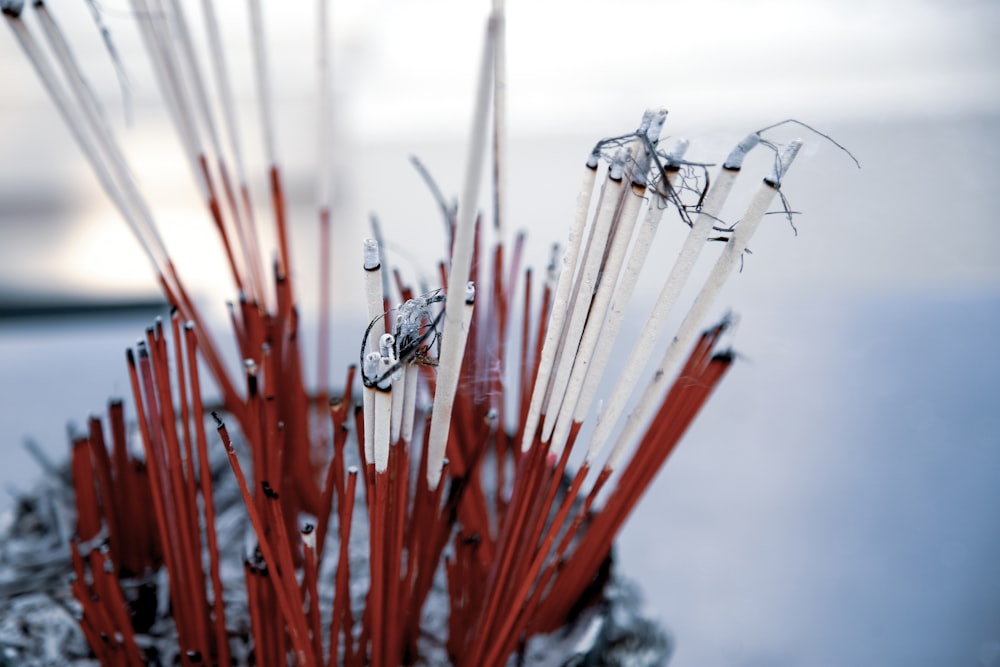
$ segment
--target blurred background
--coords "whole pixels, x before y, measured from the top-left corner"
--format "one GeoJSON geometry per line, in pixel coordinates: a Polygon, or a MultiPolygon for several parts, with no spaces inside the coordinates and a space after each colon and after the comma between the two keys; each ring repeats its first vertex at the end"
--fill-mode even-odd
{"type": "MultiPolygon", "coordinates": [[[[645,108],[669,108],[665,134],[692,140],[689,159],[716,163],[748,132],[791,117],[810,123],[852,150],[862,168],[829,142],[799,127],[776,131],[776,141],[801,135],[807,146],[784,183],[799,233],[778,215],[768,218],[717,307],[741,316],[733,343],[742,356],[670,460],[619,537],[619,562],[677,641],[673,665],[928,665],[1000,665],[1000,355],[990,340],[1000,325],[1000,5],[989,0],[889,0],[528,3],[510,0],[507,20],[509,113],[508,230],[529,229],[529,261],[541,268],[553,241],[563,239],[574,205],[583,161],[597,139],[632,131],[645,108]]],[[[102,411],[108,397],[129,395],[124,351],[163,308],[151,269],[95,180],[7,27],[0,34],[0,291],[0,512],[42,474],[20,443],[28,437],[56,461],[65,456],[67,424],[102,411]]],[[[386,230],[389,260],[408,274],[430,273],[446,247],[442,224],[430,194],[407,160],[419,155],[450,198],[459,192],[486,1],[332,3],[336,177],[334,227],[334,379],[354,356],[364,324],[358,252],[374,211],[386,230]]],[[[67,33],[130,157],[178,265],[221,337],[226,335],[224,301],[234,295],[213,226],[199,201],[125,2],[99,4],[128,80],[126,96],[85,2],[51,2],[50,9],[67,33]]],[[[312,4],[270,3],[266,18],[277,113],[277,146],[292,204],[292,240],[306,332],[315,331],[317,290],[315,21],[312,4]]],[[[222,25],[258,209],[266,211],[265,173],[244,9],[225,3],[222,25]]],[[[683,231],[679,222],[662,232],[635,301],[650,305],[683,231]]],[[[751,161],[736,202],[743,202],[770,164],[763,153],[751,161]]],[[[198,6],[187,2],[196,38],[202,40],[198,6]]],[[[623,360],[631,341],[627,332],[615,353],[623,360]]]]}

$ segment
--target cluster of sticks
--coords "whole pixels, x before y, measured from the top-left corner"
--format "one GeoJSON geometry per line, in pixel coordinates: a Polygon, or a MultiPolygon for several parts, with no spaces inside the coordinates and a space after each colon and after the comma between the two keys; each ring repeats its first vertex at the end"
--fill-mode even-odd
{"type": "MultiPolygon", "coordinates": [[[[203,3],[216,81],[239,183],[233,187],[181,5],[175,0],[132,0],[147,47],[204,200],[222,240],[240,299],[229,311],[244,366],[242,382],[234,381],[176,271],[152,216],[60,30],[41,1],[34,5],[52,56],[44,52],[22,20],[20,2],[2,5],[15,34],[105,188],[141,243],[172,305],[173,379],[163,324],[151,328],[128,361],[146,467],[126,453],[121,403],[111,405],[114,450],[109,456],[98,421],[74,447],[73,470],[80,512],[74,554],[84,630],[103,664],[132,664],[143,658],[136,642],[138,603],[117,582],[166,567],[178,643],[184,664],[231,664],[240,640],[227,624],[197,359],[204,361],[244,439],[251,466],[247,475],[226,425],[215,417],[254,532],[254,544],[244,558],[245,588],[256,664],[411,664],[420,655],[421,611],[443,566],[449,603],[447,653],[456,665],[503,665],[528,637],[564,626],[594,591],[620,526],[733,360],[717,348],[725,323],[698,334],[709,309],[767,211],[800,144],[787,145],[737,225],[727,229],[721,254],[658,365],[649,362],[666,320],[713,230],[747,153],[761,141],[757,132],[740,142],[694,205],[679,200],[685,141],[666,152],[657,147],[666,112],[647,112],[637,132],[598,143],[587,162],[561,268],[554,259],[539,297],[529,268],[521,270],[524,235],[518,236],[507,262],[502,226],[504,15],[499,2],[488,20],[464,187],[457,212],[443,205],[452,239],[439,290],[419,295],[383,262],[377,241],[365,242],[363,261],[369,320],[360,351],[363,404],[351,406],[354,367],[348,370],[342,400],[327,401],[329,262],[328,152],[320,150],[321,302],[318,395],[329,414],[312,421],[299,337],[281,173],[277,165],[260,5],[250,3],[278,255],[268,291],[217,22],[210,2],[203,3]],[[600,415],[581,465],[571,474],[567,465],[593,404],[660,219],[672,204],[692,229],[600,415]],[[370,585],[362,610],[352,606],[349,554],[356,489],[362,486],[368,519],[370,585]],[[477,197],[493,117],[495,245],[488,250],[477,197]],[[334,582],[320,577],[331,522],[339,541],[334,582]],[[348,429],[357,431],[359,469],[347,464],[348,429]],[[631,413],[622,416],[643,375],[651,375],[631,413]],[[332,610],[322,610],[320,590],[333,588],[332,610]],[[510,340],[519,334],[519,358],[506,359],[510,340]],[[618,436],[603,463],[598,460],[614,434],[618,436]],[[215,183],[219,183],[229,208],[221,207],[215,183]],[[518,297],[524,302],[518,319],[512,309],[518,297]],[[390,273],[396,277],[396,295],[387,286],[390,273]]],[[[325,54],[321,57],[320,105],[329,103],[325,54]]],[[[325,53],[326,2],[320,2],[321,54],[325,53]]]]}
{"type": "Polygon", "coordinates": [[[70,545],[74,573],[73,590],[82,607],[80,625],[91,647],[104,664],[134,664],[141,655],[135,640],[135,629],[147,629],[155,616],[155,595],[148,586],[139,588],[141,594],[127,607],[118,577],[129,578],[157,570],[163,563],[162,545],[151,500],[150,477],[145,463],[130,456],[126,442],[126,426],[122,403],[114,400],[108,410],[113,444],[109,455],[100,418],[90,418],[87,434],[74,438],[71,459],[72,482],[76,495],[77,522],[75,536],[70,545]]]}

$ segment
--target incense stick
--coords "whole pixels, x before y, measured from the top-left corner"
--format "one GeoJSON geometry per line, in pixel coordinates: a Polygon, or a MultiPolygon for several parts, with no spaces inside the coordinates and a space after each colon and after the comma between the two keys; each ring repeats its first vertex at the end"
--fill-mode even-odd
{"type": "Polygon", "coordinates": [[[476,98],[466,164],[465,182],[457,216],[455,237],[452,249],[444,321],[443,339],[438,377],[438,390],[435,394],[428,448],[429,464],[427,470],[429,487],[435,490],[440,480],[439,474],[451,426],[451,410],[465,346],[472,298],[465,286],[468,282],[477,205],[485,147],[493,47],[496,37],[496,21],[492,16],[488,25],[481,58],[476,98]]]}
{"type": "MultiPolygon", "coordinates": [[[[742,166],[744,156],[759,143],[759,136],[751,133],[735,147],[714,180],[714,184],[707,193],[702,209],[688,234],[676,260],[671,269],[637,343],[633,348],[614,388],[609,394],[591,440],[586,460],[593,461],[606,442],[624,409],[626,401],[636,386],[669,315],[680,293],[695,265],[696,261],[720,215],[742,166]]],[[[597,387],[596,382],[589,382],[589,392],[580,399],[581,410],[585,410],[593,400],[597,387]]],[[[582,421],[584,415],[578,410],[577,421],[582,421]]]]}
{"type": "MultiPolygon", "coordinates": [[[[643,222],[632,246],[632,251],[612,296],[607,285],[601,298],[602,302],[601,310],[608,313],[606,321],[599,327],[589,321],[580,344],[580,358],[586,363],[575,363],[569,382],[569,387],[557,420],[553,436],[553,447],[560,448],[565,442],[571,428],[571,423],[581,423],[589,416],[592,403],[615,342],[624,321],[624,316],[665,210],[655,200],[648,203],[643,222]]],[[[667,181],[670,188],[679,173],[679,168],[673,166],[682,159],[689,143],[682,139],[667,157],[667,181]]]]}
{"type": "Polygon", "coordinates": [[[659,365],[654,370],[653,378],[640,398],[639,402],[626,421],[625,428],[619,437],[609,459],[609,467],[616,468],[624,451],[640,430],[645,427],[660,401],[664,380],[675,365],[686,347],[696,334],[698,328],[725,282],[737,265],[751,237],[758,227],[771,203],[777,194],[781,181],[801,147],[801,141],[795,140],[788,145],[776,161],[772,174],[765,179],[735,229],[691,308],[686,315],[659,365]]]}
{"type": "Polygon", "coordinates": [[[540,416],[562,329],[566,315],[584,229],[597,173],[598,156],[595,152],[589,157],[585,167],[583,182],[578,196],[574,221],[568,235],[568,246],[563,257],[563,263],[555,290],[554,307],[549,317],[543,345],[537,359],[537,369],[529,406],[522,433],[521,451],[526,452],[532,445],[540,416]]]}

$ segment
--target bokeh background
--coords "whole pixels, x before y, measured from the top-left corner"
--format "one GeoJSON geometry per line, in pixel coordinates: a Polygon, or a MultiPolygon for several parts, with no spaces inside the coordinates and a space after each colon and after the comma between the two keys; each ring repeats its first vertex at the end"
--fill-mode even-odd
{"type": "MultiPolygon", "coordinates": [[[[862,170],[833,145],[803,130],[781,130],[776,140],[801,135],[808,144],[785,183],[799,234],[778,216],[768,219],[718,305],[741,315],[733,343],[742,355],[620,535],[618,552],[621,571],[639,582],[650,605],[676,639],[675,665],[921,666],[1000,665],[1000,360],[995,342],[1000,317],[1000,5],[988,0],[612,2],[510,2],[508,7],[509,99],[508,227],[529,229],[529,257],[538,267],[569,224],[583,159],[597,138],[631,131],[645,107],[670,108],[665,134],[691,139],[690,159],[717,162],[745,133],[792,116],[822,129],[857,154],[862,170]]],[[[107,201],[6,27],[0,30],[0,481],[0,511],[42,474],[20,443],[29,437],[56,461],[66,454],[66,424],[102,410],[107,397],[129,394],[123,351],[161,309],[153,276],[124,225],[107,201]]],[[[389,260],[407,271],[429,273],[445,246],[434,202],[406,159],[418,154],[450,196],[459,191],[486,1],[333,3],[336,169],[334,378],[352,357],[364,325],[358,252],[373,210],[387,231],[389,260]]],[[[230,285],[214,231],[197,198],[124,1],[100,4],[128,77],[128,102],[85,2],[51,3],[121,136],[178,263],[222,336],[230,285]]],[[[266,15],[278,116],[278,146],[293,203],[292,239],[307,331],[315,330],[316,230],[314,200],[317,145],[313,7],[297,3],[271,3],[266,15]]],[[[258,207],[267,203],[245,9],[225,3],[223,24],[258,207]]],[[[661,235],[638,301],[650,304],[679,237],[679,223],[661,235]]],[[[768,158],[758,155],[750,166],[763,175],[768,158]]],[[[198,7],[187,3],[198,36],[198,7]]]]}

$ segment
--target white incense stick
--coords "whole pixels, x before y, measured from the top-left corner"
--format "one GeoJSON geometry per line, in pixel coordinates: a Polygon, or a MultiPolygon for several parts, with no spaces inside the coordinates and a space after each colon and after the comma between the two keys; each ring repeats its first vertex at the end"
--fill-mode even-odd
{"type": "Polygon", "coordinates": [[[392,396],[391,389],[387,390],[376,390],[374,396],[374,413],[375,421],[373,437],[374,464],[376,473],[384,473],[387,469],[389,453],[391,428],[391,410],[392,396]]]}
{"type": "Polygon", "coordinates": [[[622,433],[608,458],[608,467],[612,469],[617,467],[627,447],[635,438],[641,430],[646,428],[656,411],[669,384],[667,380],[685,352],[697,335],[700,326],[709,309],[725,283],[736,267],[750,239],[760,224],[778,191],[781,181],[802,145],[801,140],[792,140],[781,153],[770,176],[765,179],[725,246],[713,269],[680,326],[635,409],[629,414],[622,433]]]}
{"type": "Polygon", "coordinates": [[[465,180],[456,220],[456,229],[452,250],[436,389],[432,412],[428,448],[427,476],[429,488],[435,490],[440,480],[441,466],[450,430],[451,412],[463,358],[468,325],[464,318],[471,314],[465,287],[469,278],[473,245],[475,240],[475,224],[486,144],[492,73],[492,61],[496,30],[496,19],[491,16],[488,25],[481,58],[476,97],[466,163],[465,180]]]}
{"type": "Polygon", "coordinates": [[[262,10],[260,0],[250,0],[249,5],[256,81],[258,89],[258,99],[261,118],[266,159],[268,164],[272,166],[277,164],[270,80],[262,10]]]}
{"type": "MultiPolygon", "coordinates": [[[[645,186],[633,186],[625,190],[625,200],[618,223],[607,251],[607,258],[592,301],[584,316],[584,330],[578,340],[576,353],[571,359],[568,354],[560,370],[567,367],[569,371],[557,376],[553,397],[561,393],[558,403],[553,398],[543,424],[542,441],[550,440],[558,416],[564,411],[571,413],[579,394],[584,377],[603,327],[606,314],[616,287],[619,272],[644,200],[645,186]]],[[[558,440],[550,444],[551,452],[558,457],[566,440],[558,440]]]]}
{"type": "Polygon", "coordinates": [[[374,380],[379,375],[381,356],[378,352],[370,352],[365,355],[362,368],[363,376],[366,380],[363,384],[364,436],[364,445],[365,459],[367,463],[374,463],[375,451],[375,433],[376,411],[375,404],[378,391],[368,380],[374,380]]]}
{"type": "MultiPolygon", "coordinates": [[[[620,153],[610,167],[609,176],[593,223],[584,261],[572,296],[570,318],[563,335],[555,373],[546,403],[546,419],[543,425],[542,442],[548,441],[553,425],[552,420],[555,416],[561,403],[595,292],[595,288],[607,246],[610,232],[618,210],[623,190],[625,162],[620,153]]],[[[636,204],[626,201],[625,207],[634,218],[636,204]]],[[[642,197],[635,197],[640,203],[642,197]]]]}
{"type": "Polygon", "coordinates": [[[389,436],[389,444],[395,444],[400,438],[403,408],[405,399],[404,394],[405,388],[403,371],[397,367],[396,344],[395,336],[387,333],[382,336],[380,342],[380,351],[384,367],[383,374],[394,368],[389,379],[393,397],[391,409],[391,424],[389,436]]]}
{"type": "Polygon", "coordinates": [[[372,384],[379,375],[381,356],[378,350],[378,342],[384,333],[383,302],[381,287],[379,250],[377,242],[373,239],[365,239],[363,246],[363,266],[365,278],[367,312],[370,326],[366,335],[366,342],[361,352],[367,351],[363,363],[363,399],[365,432],[364,436],[365,454],[368,463],[374,463],[375,422],[376,418],[375,394],[379,393],[372,384]]]}
{"type": "MultiPolygon", "coordinates": [[[[641,227],[610,307],[608,318],[590,364],[585,370],[585,379],[578,398],[574,415],[576,421],[581,421],[588,412],[602,374],[624,319],[626,310],[651,247],[653,239],[666,209],[654,201],[649,204],[641,227]]],[[[680,159],[687,146],[685,142],[672,152],[674,159],[680,159]]],[[[672,186],[679,170],[672,170],[667,172],[667,178],[672,186]]]]}
{"type": "MultiPolygon", "coordinates": [[[[450,429],[450,419],[456,393],[461,362],[461,356],[455,363],[456,370],[445,377],[447,384],[442,384],[442,375],[440,363],[431,418],[431,426],[428,438],[428,468],[427,473],[428,485],[431,490],[436,489],[440,479],[441,465],[443,461],[450,429]],[[446,412],[440,417],[439,409],[446,412]],[[435,431],[435,424],[441,424],[435,431]]],[[[449,344],[464,350],[474,309],[475,291],[473,284],[469,282],[465,291],[466,297],[463,307],[460,327],[452,329],[451,340],[445,338],[439,359],[443,356],[449,344]]],[[[448,336],[447,329],[443,336],[448,336]]]]}
{"type": "MultiPolygon", "coordinates": [[[[118,172],[118,167],[125,163],[124,157],[115,142],[109,140],[113,133],[100,107],[96,96],[83,74],[64,34],[43,2],[35,2],[34,7],[43,33],[56,60],[63,72],[72,92],[80,106],[97,140],[115,171],[117,177],[121,178],[123,174],[118,172]]],[[[126,168],[125,173],[130,181],[134,179],[132,175],[126,168]]]]}
{"type": "Polygon", "coordinates": [[[381,265],[380,272],[382,284],[382,297],[388,299],[391,293],[390,288],[389,276],[391,267],[388,261],[386,250],[386,244],[377,215],[371,212],[370,217],[370,224],[373,237],[378,244],[379,250],[379,260],[381,265]]]}
{"type": "Polygon", "coordinates": [[[111,129],[99,108],[95,94],[85,79],[61,31],[43,3],[36,3],[35,8],[44,33],[55,56],[63,71],[77,102],[83,111],[84,119],[97,143],[122,195],[134,212],[134,215],[125,215],[136,236],[140,236],[140,244],[149,243],[151,249],[157,253],[158,259],[153,266],[161,266],[167,262],[167,251],[145,197],[140,191],[111,129]],[[135,228],[141,228],[141,233],[135,228]]]}
{"type": "Polygon", "coordinates": [[[404,372],[402,409],[402,421],[400,429],[400,436],[404,442],[410,443],[412,440],[415,417],[416,396],[418,387],[417,383],[419,376],[419,369],[413,364],[406,364],[404,372]]]}
{"type": "Polygon", "coordinates": [[[367,349],[371,351],[377,351],[379,341],[385,332],[384,317],[384,297],[382,289],[381,267],[379,247],[378,242],[374,239],[364,239],[363,252],[363,266],[365,274],[366,302],[367,306],[368,320],[371,327],[367,335],[367,349]]]}
{"type": "Polygon", "coordinates": [[[394,398],[392,403],[390,437],[390,442],[394,444],[400,440],[401,434],[403,415],[403,411],[405,400],[405,389],[404,374],[399,372],[398,377],[394,377],[392,383],[392,387],[394,398]]]}
{"type": "Polygon", "coordinates": [[[239,190],[244,195],[238,205],[243,207],[243,215],[237,217],[238,232],[244,256],[244,262],[250,272],[250,283],[262,305],[266,295],[263,285],[263,277],[258,262],[260,245],[249,195],[249,187],[232,87],[229,76],[222,37],[214,7],[214,0],[202,0],[202,7],[216,87],[221,107],[229,148],[236,166],[236,172],[239,190]]]}
{"type": "Polygon", "coordinates": [[[506,143],[507,131],[507,93],[506,26],[504,0],[493,0],[493,16],[495,21],[494,60],[493,122],[494,128],[493,146],[494,156],[494,218],[496,243],[502,243],[505,238],[506,214],[505,198],[506,194],[506,181],[505,166],[507,147],[506,143]]]}
{"type": "Polygon", "coordinates": [[[759,143],[759,136],[751,133],[731,153],[706,196],[701,212],[696,219],[668,276],[646,323],[621,373],[613,391],[609,393],[592,436],[587,457],[588,464],[592,462],[606,443],[628,400],[637,386],[639,377],[643,371],[668,317],[683,287],[686,283],[730,193],[741,168],[743,159],[747,152],[759,143]]]}
{"type": "MultiPolygon", "coordinates": [[[[561,453],[569,434],[569,422],[598,341],[609,349],[617,334],[617,330],[609,337],[601,335],[605,318],[619,279],[619,275],[645,196],[651,156],[646,146],[656,147],[667,115],[666,109],[657,111],[649,110],[644,113],[638,132],[646,137],[649,143],[643,146],[633,141],[633,148],[640,151],[629,174],[633,186],[626,192],[624,204],[617,215],[618,223],[612,227],[613,238],[604,258],[593,301],[585,318],[585,327],[569,374],[564,383],[557,377],[555,392],[566,390],[559,404],[551,403],[543,425],[542,441],[548,440],[559,422],[564,422],[558,436],[550,444],[550,452],[557,457],[561,453]]],[[[678,160],[686,148],[684,142],[678,156],[676,149],[671,159],[678,160]]]]}
{"type": "Polygon", "coordinates": [[[190,101],[181,74],[178,70],[178,59],[174,53],[174,37],[169,33],[167,24],[159,18],[165,11],[158,3],[155,8],[145,0],[131,0],[133,11],[136,15],[144,45],[153,67],[153,71],[188,161],[191,172],[203,201],[209,201],[208,185],[198,159],[203,153],[190,101]]]}
{"type": "Polygon", "coordinates": [[[586,164],[581,188],[578,195],[575,216],[567,237],[567,246],[556,286],[544,342],[538,363],[537,377],[532,392],[531,400],[525,422],[521,446],[522,453],[531,449],[540,418],[541,411],[566,314],[583,235],[597,174],[598,155],[595,151],[589,158],[586,164]]]}
{"type": "MultiPolygon", "coordinates": [[[[210,144],[219,170],[224,179],[225,188],[229,188],[227,171],[225,165],[225,158],[201,65],[194,47],[184,10],[179,0],[170,0],[172,21],[179,45],[175,52],[175,56],[183,65],[193,92],[194,102],[210,144]]],[[[257,275],[257,262],[249,255],[257,250],[255,245],[252,251],[248,243],[248,238],[256,239],[255,231],[248,234],[246,227],[253,215],[248,211],[241,215],[239,204],[233,200],[231,224],[243,253],[231,253],[231,258],[234,263],[241,262],[250,279],[249,283],[241,282],[242,289],[263,302],[265,297],[257,275]],[[246,224],[242,219],[246,215],[246,224]]],[[[222,229],[222,233],[228,237],[231,233],[222,229]]],[[[220,216],[219,224],[225,226],[220,216]]],[[[212,196],[210,190],[205,196],[212,196]]],[[[209,168],[207,162],[203,168],[209,168]]],[[[210,207],[214,202],[208,201],[210,207]]]]}
{"type": "Polygon", "coordinates": [[[128,224],[147,258],[160,276],[164,274],[164,265],[159,253],[154,252],[149,239],[143,232],[146,226],[139,223],[131,206],[95,146],[79,116],[75,111],[71,102],[39,46],[19,17],[9,14],[5,16],[18,42],[94,172],[101,186],[128,224]]]}
{"type": "Polygon", "coordinates": [[[328,0],[317,0],[317,60],[319,96],[317,132],[318,165],[317,174],[317,201],[319,209],[329,211],[331,204],[331,178],[333,153],[330,138],[331,133],[332,95],[329,37],[328,0]]]}
{"type": "Polygon", "coordinates": [[[209,102],[207,90],[191,37],[183,7],[178,0],[170,0],[171,11],[169,12],[172,17],[180,47],[179,52],[183,57],[179,59],[186,65],[186,70],[192,86],[196,106],[216,157],[221,159],[222,151],[212,111],[209,102]]]}
{"type": "Polygon", "coordinates": [[[241,187],[247,185],[247,179],[238,122],[231,83],[229,77],[222,37],[214,7],[214,0],[202,0],[203,17],[207,33],[207,39],[218,96],[220,102],[230,150],[236,166],[237,178],[241,187]]]}
{"type": "MultiPolygon", "coordinates": [[[[551,447],[560,452],[567,440],[572,422],[581,423],[587,416],[602,375],[624,320],[624,316],[665,209],[655,199],[649,203],[641,227],[632,246],[632,250],[613,295],[600,293],[611,285],[602,285],[595,301],[595,310],[599,301],[601,310],[607,312],[607,318],[601,327],[592,327],[589,318],[578,354],[578,363],[574,365],[573,372],[553,434],[551,447]]],[[[670,167],[680,162],[689,144],[682,138],[667,157],[667,171],[664,176],[671,187],[680,170],[670,167]]]]}
{"type": "Polygon", "coordinates": [[[388,461],[391,433],[393,395],[392,390],[394,383],[391,377],[390,369],[394,363],[394,356],[392,352],[394,345],[394,337],[390,334],[386,334],[381,337],[380,346],[378,371],[379,381],[375,387],[374,402],[374,421],[373,444],[375,469],[377,473],[386,472],[388,461]]]}

